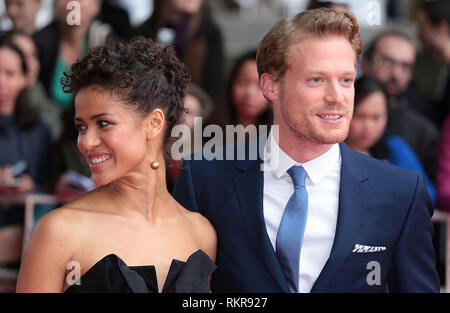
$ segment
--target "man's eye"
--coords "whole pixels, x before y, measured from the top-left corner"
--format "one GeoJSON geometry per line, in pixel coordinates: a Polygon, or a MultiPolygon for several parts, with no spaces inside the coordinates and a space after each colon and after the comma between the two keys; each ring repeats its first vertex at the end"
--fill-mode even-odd
{"type": "Polygon", "coordinates": [[[343,82],[347,84],[351,84],[353,81],[353,79],[349,78],[345,78],[344,77],[343,82]]]}

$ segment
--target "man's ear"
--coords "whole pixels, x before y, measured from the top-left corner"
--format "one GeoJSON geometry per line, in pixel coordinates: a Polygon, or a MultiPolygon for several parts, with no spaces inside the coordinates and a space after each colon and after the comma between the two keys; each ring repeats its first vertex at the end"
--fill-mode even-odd
{"type": "Polygon", "coordinates": [[[278,100],[279,98],[279,93],[280,85],[278,80],[272,75],[268,73],[263,73],[260,78],[260,87],[266,99],[272,102],[278,100]]]}
{"type": "Polygon", "coordinates": [[[148,140],[152,140],[162,134],[165,124],[165,117],[164,112],[160,109],[159,108],[154,110],[146,117],[147,134],[147,138],[148,140]]]}

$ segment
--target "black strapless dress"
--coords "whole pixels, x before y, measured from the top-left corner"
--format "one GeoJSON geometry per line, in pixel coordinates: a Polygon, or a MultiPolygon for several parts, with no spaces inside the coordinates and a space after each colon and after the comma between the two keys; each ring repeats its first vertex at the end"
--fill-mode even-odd
{"type": "MultiPolygon", "coordinates": [[[[64,293],[157,293],[158,289],[155,265],[143,266],[127,266],[124,261],[114,254],[111,254],[104,257],[88,270],[80,279],[80,285],[73,284],[64,293]]],[[[186,262],[173,259],[163,288],[162,293],[210,293],[209,276],[216,268],[216,266],[206,253],[199,249],[189,257],[186,262]]]]}

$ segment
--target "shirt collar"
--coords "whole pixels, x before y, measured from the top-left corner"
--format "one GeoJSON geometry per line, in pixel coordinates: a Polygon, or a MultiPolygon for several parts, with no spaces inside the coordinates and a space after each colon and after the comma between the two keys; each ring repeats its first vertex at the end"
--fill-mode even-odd
{"type": "Polygon", "coordinates": [[[329,150],[314,159],[304,163],[298,163],[281,149],[273,136],[273,131],[271,130],[268,137],[264,151],[266,155],[264,162],[268,167],[271,160],[277,160],[279,161],[271,164],[273,173],[277,178],[281,178],[284,175],[288,175],[286,170],[295,165],[304,167],[305,170],[308,176],[314,185],[319,182],[336,166],[336,163],[340,160],[341,156],[339,144],[333,144],[329,150]]]}

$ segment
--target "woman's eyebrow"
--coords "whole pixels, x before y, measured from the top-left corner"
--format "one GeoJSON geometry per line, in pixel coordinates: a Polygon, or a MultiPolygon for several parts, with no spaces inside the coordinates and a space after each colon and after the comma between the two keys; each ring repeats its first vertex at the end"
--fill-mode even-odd
{"type": "MultiPolygon", "coordinates": [[[[114,114],[108,113],[98,113],[100,114],[96,114],[90,117],[91,120],[93,120],[103,116],[115,116],[114,114]]],[[[77,117],[75,117],[75,121],[84,121],[81,118],[77,117]]]]}

